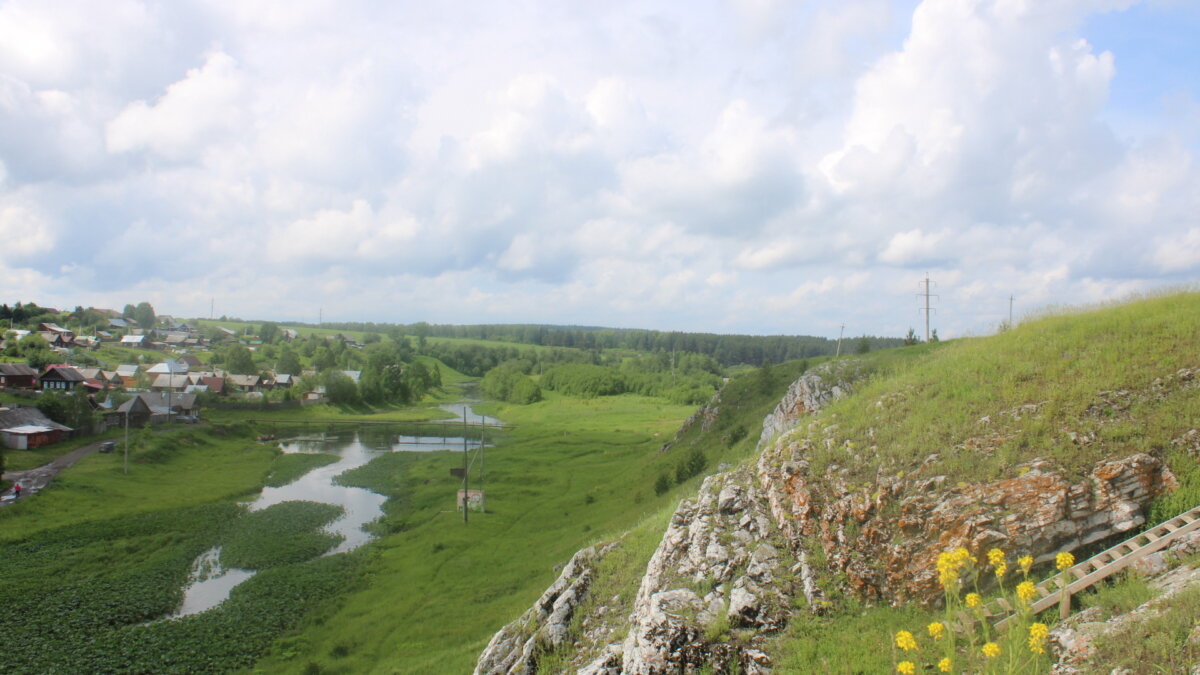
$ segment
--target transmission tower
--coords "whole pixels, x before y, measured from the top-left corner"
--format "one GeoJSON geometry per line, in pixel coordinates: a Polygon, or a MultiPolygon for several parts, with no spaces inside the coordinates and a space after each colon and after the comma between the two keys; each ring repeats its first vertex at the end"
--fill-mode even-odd
{"type": "Polygon", "coordinates": [[[940,297],[935,294],[930,294],[930,289],[934,282],[931,282],[927,273],[925,279],[919,282],[919,286],[923,286],[923,291],[916,296],[923,299],[924,303],[920,310],[924,312],[925,316],[925,340],[927,344],[930,340],[930,314],[937,309],[930,306],[930,299],[940,297]]]}

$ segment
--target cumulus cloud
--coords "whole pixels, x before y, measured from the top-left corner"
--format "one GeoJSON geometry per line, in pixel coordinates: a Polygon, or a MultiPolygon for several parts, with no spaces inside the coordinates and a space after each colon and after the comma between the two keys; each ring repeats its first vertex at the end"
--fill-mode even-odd
{"type": "Polygon", "coordinates": [[[915,319],[915,280],[928,269],[943,291],[943,336],[994,324],[1012,294],[1027,302],[1070,302],[1185,279],[1200,266],[1200,174],[1195,167],[1195,83],[1170,82],[1174,111],[1114,133],[1110,92],[1130,73],[1120,50],[1087,36],[1088,17],[1131,7],[1135,0],[924,0],[915,7],[887,0],[733,0],[681,10],[668,4],[479,6],[469,17],[453,6],[381,6],[356,0],[289,3],[84,3],[14,0],[0,6],[0,235],[24,257],[19,279],[43,282],[55,305],[161,298],[174,313],[204,312],[210,297],[226,298],[228,313],[267,318],[314,318],[318,306],[349,319],[533,321],[761,332],[859,332],[902,334],[915,319]],[[113,268],[108,262],[133,256],[143,264],[113,268]],[[415,300],[401,311],[391,299],[400,293],[415,300]]]}
{"type": "Polygon", "coordinates": [[[886,247],[879,255],[880,260],[887,263],[904,266],[933,263],[939,258],[940,246],[947,237],[947,231],[926,233],[919,229],[914,229],[893,235],[886,247]]]}
{"type": "Polygon", "coordinates": [[[107,127],[106,138],[107,147],[112,152],[148,150],[166,158],[179,159],[193,156],[208,145],[223,131],[228,132],[240,125],[245,82],[236,60],[227,54],[217,51],[208,55],[203,66],[189,70],[183,79],[169,86],[163,96],[152,104],[139,100],[128,105],[107,127]]]}
{"type": "Polygon", "coordinates": [[[0,241],[4,242],[5,257],[10,263],[18,261],[20,256],[26,256],[52,250],[56,240],[51,224],[33,208],[17,203],[4,203],[10,200],[0,200],[0,241]]]}

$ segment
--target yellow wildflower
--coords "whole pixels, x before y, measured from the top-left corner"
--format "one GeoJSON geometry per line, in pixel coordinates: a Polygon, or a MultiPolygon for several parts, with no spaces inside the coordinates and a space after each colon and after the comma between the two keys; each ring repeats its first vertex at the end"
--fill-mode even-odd
{"type": "Polygon", "coordinates": [[[1021,568],[1023,573],[1027,575],[1029,572],[1034,562],[1034,558],[1030,555],[1026,555],[1018,558],[1018,563],[1021,568]]]}
{"type": "Polygon", "coordinates": [[[993,566],[998,566],[1004,563],[1005,559],[1005,555],[1003,551],[997,548],[991,548],[987,554],[988,562],[993,566]]]}
{"type": "Polygon", "coordinates": [[[918,648],[914,637],[912,633],[908,631],[899,631],[895,637],[896,646],[902,650],[907,651],[912,651],[918,648]]]}
{"type": "Polygon", "coordinates": [[[936,640],[941,638],[946,627],[940,622],[933,622],[927,625],[927,630],[930,636],[936,640]]]}
{"type": "Polygon", "coordinates": [[[952,668],[952,661],[949,657],[945,657],[940,660],[937,665],[939,672],[950,672],[952,668]]]}
{"type": "Polygon", "coordinates": [[[903,675],[913,675],[915,672],[915,664],[910,661],[902,661],[897,666],[897,672],[903,675]]]}
{"type": "Polygon", "coordinates": [[[1075,564],[1074,556],[1068,552],[1057,553],[1056,560],[1056,566],[1059,571],[1065,570],[1071,567],[1075,564]]]}
{"type": "Polygon", "coordinates": [[[995,574],[998,580],[1002,579],[1006,573],[1007,567],[1006,563],[1003,562],[995,567],[995,574]]]}
{"type": "Polygon", "coordinates": [[[982,653],[988,658],[994,658],[999,656],[1001,652],[1000,646],[994,642],[988,642],[982,646],[982,653]]]}
{"type": "Polygon", "coordinates": [[[1043,623],[1032,623],[1029,628],[1029,635],[1027,643],[1031,651],[1038,654],[1044,654],[1046,641],[1048,634],[1048,627],[1043,623]]]}
{"type": "Polygon", "coordinates": [[[1037,594],[1037,589],[1033,582],[1029,581],[1025,581],[1017,585],[1016,592],[1020,600],[1025,604],[1029,604],[1033,598],[1035,598],[1037,594]]]}
{"type": "Polygon", "coordinates": [[[980,606],[982,602],[981,596],[977,593],[968,593],[965,598],[965,603],[968,608],[972,608],[980,606]]]}

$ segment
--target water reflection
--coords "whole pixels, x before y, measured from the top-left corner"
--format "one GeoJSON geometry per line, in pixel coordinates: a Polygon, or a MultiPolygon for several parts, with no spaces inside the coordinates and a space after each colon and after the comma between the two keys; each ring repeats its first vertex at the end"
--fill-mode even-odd
{"type": "MultiPolygon", "coordinates": [[[[344,509],[344,514],[323,529],[341,537],[341,543],[323,555],[353,551],[374,538],[362,528],[383,515],[382,507],[387,498],[362,488],[339,485],[333,481],[339,474],[364,465],[379,455],[389,452],[425,452],[479,448],[481,440],[449,436],[406,436],[384,427],[368,427],[363,429],[320,433],[306,432],[282,441],[280,445],[284,453],[322,453],[338,455],[338,461],[314,469],[291,483],[280,487],[265,487],[257,498],[247,504],[249,511],[258,511],[283,502],[303,500],[337,505],[344,509]]],[[[194,564],[190,583],[184,590],[184,600],[176,618],[212,609],[228,598],[232,589],[254,575],[255,571],[221,567],[220,548],[214,548],[201,555],[194,564]]],[[[467,404],[459,404],[457,415],[467,406],[469,422],[478,424],[481,417],[472,413],[467,404]]],[[[500,424],[499,419],[483,418],[487,424],[500,424]]],[[[444,428],[449,434],[455,430],[452,421],[444,428]]]]}

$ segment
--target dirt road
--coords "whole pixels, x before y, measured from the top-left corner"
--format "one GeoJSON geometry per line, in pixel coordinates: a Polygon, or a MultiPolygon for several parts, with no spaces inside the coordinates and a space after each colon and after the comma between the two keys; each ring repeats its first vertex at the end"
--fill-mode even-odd
{"type": "MultiPolygon", "coordinates": [[[[98,450],[104,441],[98,441],[79,448],[37,468],[21,471],[11,471],[3,473],[3,479],[21,485],[21,498],[34,494],[46,486],[55,475],[74,464],[83,457],[98,450]]],[[[15,501],[14,489],[10,489],[0,494],[0,506],[7,506],[15,501]]]]}

